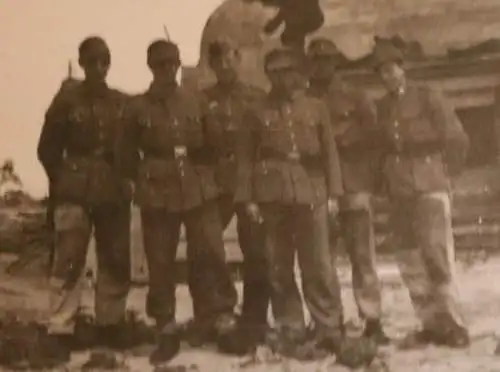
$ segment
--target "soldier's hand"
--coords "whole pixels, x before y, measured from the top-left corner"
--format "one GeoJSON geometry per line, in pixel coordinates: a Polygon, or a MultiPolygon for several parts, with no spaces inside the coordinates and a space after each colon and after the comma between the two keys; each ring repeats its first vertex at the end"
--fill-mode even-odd
{"type": "Polygon", "coordinates": [[[339,212],[339,207],[338,200],[334,198],[329,198],[327,203],[329,216],[335,218],[338,216],[339,212]]]}
{"type": "Polygon", "coordinates": [[[128,197],[133,197],[135,193],[135,184],[133,181],[129,180],[125,180],[123,183],[123,190],[124,194],[128,197]]]}
{"type": "Polygon", "coordinates": [[[264,221],[261,215],[259,206],[255,203],[248,203],[246,206],[246,211],[252,222],[260,224],[264,221]]]}

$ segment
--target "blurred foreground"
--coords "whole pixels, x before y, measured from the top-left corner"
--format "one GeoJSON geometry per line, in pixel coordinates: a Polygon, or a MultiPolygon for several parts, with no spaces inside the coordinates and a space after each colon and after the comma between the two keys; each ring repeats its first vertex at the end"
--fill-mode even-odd
{"type": "MultiPolygon", "coordinates": [[[[500,331],[500,286],[494,286],[500,279],[500,256],[487,257],[483,255],[461,255],[458,270],[462,296],[471,331],[472,345],[468,351],[456,351],[434,347],[413,351],[400,351],[394,346],[390,346],[380,351],[380,357],[392,372],[422,372],[427,371],[452,372],[500,372],[500,356],[494,357],[496,342],[495,332],[500,331]]],[[[206,372],[237,371],[261,372],[268,371],[348,371],[344,367],[336,366],[333,359],[307,364],[292,361],[270,359],[264,350],[260,350],[258,358],[235,358],[223,356],[210,349],[190,349],[186,346],[183,351],[171,364],[179,367],[178,371],[201,371],[206,372]]],[[[389,335],[395,339],[401,338],[408,332],[418,326],[406,291],[401,282],[395,265],[387,259],[378,266],[383,284],[383,304],[385,311],[384,323],[389,335]]],[[[18,278],[2,273],[0,277],[0,317],[13,312],[20,318],[35,320],[40,318],[46,310],[47,300],[44,295],[44,281],[18,278]]],[[[340,273],[343,290],[346,315],[350,328],[355,329],[358,323],[350,283],[349,266],[342,265],[340,273]]],[[[125,357],[125,363],[130,371],[154,371],[147,363],[148,346],[134,350],[125,357]]],[[[177,316],[179,321],[184,321],[190,318],[192,314],[190,298],[186,286],[180,285],[177,292],[177,316]]],[[[140,317],[144,317],[144,310],[146,287],[136,287],[131,294],[129,301],[130,308],[138,313],[140,317]]],[[[86,360],[88,353],[84,352],[74,354],[73,360],[66,370],[78,371],[86,360]]],[[[91,314],[93,299],[90,284],[83,302],[83,312],[91,314]]],[[[366,372],[385,371],[374,367],[366,372]]],[[[3,266],[7,265],[8,257],[4,257],[3,266]]]]}

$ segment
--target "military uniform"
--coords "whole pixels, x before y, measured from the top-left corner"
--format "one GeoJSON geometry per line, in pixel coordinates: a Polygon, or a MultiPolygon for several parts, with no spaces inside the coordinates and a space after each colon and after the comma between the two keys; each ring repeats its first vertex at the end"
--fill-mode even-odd
{"type": "MultiPolygon", "coordinates": [[[[328,244],[327,200],[339,197],[343,193],[339,162],[328,113],[322,102],[306,96],[304,91],[295,91],[289,100],[271,91],[260,109],[249,115],[246,137],[239,150],[238,185],[235,197],[236,202],[258,203],[266,236],[266,249],[271,287],[271,301],[276,327],[281,333],[299,337],[305,330],[304,317],[301,299],[295,280],[294,270],[295,252],[297,252],[301,274],[304,297],[315,325],[318,337],[333,337],[340,334],[343,322],[339,283],[332,262],[328,244]]],[[[268,68],[279,69],[298,68],[294,53],[279,50],[270,53],[267,58],[268,68]]]]}
{"type": "MultiPolygon", "coordinates": [[[[46,214],[46,219],[47,227],[51,233],[52,237],[50,241],[49,271],[53,265],[55,253],[54,240],[55,229],[54,222],[54,214],[55,204],[53,198],[54,191],[52,190],[54,186],[53,184],[49,182],[48,202],[46,214]]],[[[75,88],[80,85],[81,81],[69,77],[63,81],[58,91],[51,102],[49,107],[55,107],[59,104],[58,101],[60,100],[64,100],[65,95],[70,94],[71,90],[75,88]]]]}
{"type": "Polygon", "coordinates": [[[153,82],[149,90],[136,98],[122,142],[122,148],[126,149],[122,156],[122,163],[127,169],[128,178],[135,180],[135,202],[140,206],[146,256],[148,262],[150,287],[147,300],[147,314],[156,320],[158,328],[167,334],[176,332],[175,317],[175,261],[181,223],[185,224],[188,243],[188,257],[195,314],[197,318],[214,322],[223,314],[232,315],[237,298],[226,264],[222,235],[222,226],[217,206],[218,189],[214,177],[213,167],[215,160],[215,152],[206,139],[202,122],[202,100],[177,86],[163,87],[153,82]]]}
{"type": "Polygon", "coordinates": [[[38,156],[48,176],[54,205],[55,253],[50,281],[51,287],[51,313],[48,323],[49,333],[71,333],[73,329],[73,319],[78,310],[83,282],[81,278],[86,261],[89,240],[93,229],[95,233],[98,270],[96,293],[96,321],[99,326],[114,326],[124,320],[126,300],[130,282],[130,199],[116,170],[116,136],[119,127],[123,122],[123,115],[126,98],[124,94],[109,88],[104,84],[98,89],[92,89],[84,82],[56,97],[47,112],[38,147],[38,156]]]}
{"type": "MultiPolygon", "coordinates": [[[[371,205],[371,198],[378,185],[377,178],[380,154],[379,132],[376,121],[376,107],[366,94],[353,89],[333,75],[328,81],[310,80],[309,94],[324,101],[329,109],[331,122],[339,154],[343,185],[345,193],[340,199],[342,235],[351,261],[354,295],[360,314],[367,322],[366,332],[371,333],[370,327],[380,328],[381,308],[380,286],[376,268],[375,238],[373,228],[373,213],[371,205]]],[[[337,63],[342,56],[336,47],[330,40],[319,38],[312,41],[308,49],[308,56],[313,64],[316,58],[329,58],[332,63],[337,63]]],[[[335,251],[338,230],[332,229],[330,243],[335,251]]]]}
{"type": "Polygon", "coordinates": [[[204,117],[208,136],[216,149],[217,161],[215,168],[215,178],[220,194],[218,200],[218,204],[223,227],[226,228],[236,213],[237,220],[238,241],[244,256],[243,279],[244,286],[243,295],[242,325],[251,329],[264,328],[267,324],[267,311],[269,300],[267,273],[264,254],[262,235],[249,219],[248,215],[242,206],[234,204],[234,196],[237,181],[236,162],[236,148],[243,121],[244,114],[249,108],[254,107],[265,97],[265,92],[238,82],[229,87],[217,83],[203,92],[207,103],[206,111],[204,117]]]}
{"type": "MultiPolygon", "coordinates": [[[[409,290],[414,307],[423,324],[424,334],[431,340],[458,346],[468,342],[465,321],[456,291],[454,275],[454,246],[451,222],[450,191],[450,177],[458,172],[464,160],[468,146],[468,138],[453,110],[439,93],[426,86],[409,82],[405,88],[397,94],[388,94],[379,101],[379,119],[384,128],[386,142],[383,172],[387,189],[392,205],[391,223],[401,274],[409,290]]],[[[378,51],[379,64],[394,61],[398,54],[389,48],[378,51]]]]}

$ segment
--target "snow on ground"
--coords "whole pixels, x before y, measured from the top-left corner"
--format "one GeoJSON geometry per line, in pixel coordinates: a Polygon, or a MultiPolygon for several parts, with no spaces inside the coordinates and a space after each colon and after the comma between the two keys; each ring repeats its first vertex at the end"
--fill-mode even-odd
{"type": "MultiPolygon", "coordinates": [[[[475,264],[461,264],[458,268],[461,293],[473,340],[472,346],[467,350],[455,351],[443,348],[429,347],[423,350],[409,351],[399,351],[393,345],[381,350],[382,356],[393,372],[500,372],[500,357],[493,356],[496,343],[495,332],[500,330],[500,285],[496,285],[500,280],[500,256],[475,264]]],[[[172,361],[172,365],[192,366],[191,370],[207,372],[244,371],[252,372],[305,371],[347,371],[347,369],[333,364],[333,360],[305,364],[292,361],[257,363],[247,363],[247,358],[234,358],[220,355],[210,349],[197,350],[185,348],[179,356],[172,361]]],[[[384,322],[389,335],[395,338],[399,338],[418,326],[406,291],[402,284],[394,264],[390,262],[385,262],[378,265],[383,285],[384,322]]],[[[23,283],[0,275],[0,309],[39,308],[46,303],[39,282],[28,287],[23,283]],[[25,295],[20,295],[21,290],[25,295]]],[[[340,271],[346,315],[347,319],[356,322],[356,310],[353,300],[348,266],[343,266],[340,271]]],[[[188,319],[191,315],[191,303],[186,286],[179,286],[177,291],[178,307],[178,317],[180,321],[188,319]]],[[[147,349],[125,357],[125,361],[131,371],[154,371],[147,363],[147,349]]],[[[134,289],[130,297],[130,307],[144,312],[146,287],[134,289]]],[[[86,353],[75,354],[68,370],[78,370],[87,357],[86,353]]],[[[89,307],[92,303],[92,295],[89,289],[84,302],[89,307]]]]}

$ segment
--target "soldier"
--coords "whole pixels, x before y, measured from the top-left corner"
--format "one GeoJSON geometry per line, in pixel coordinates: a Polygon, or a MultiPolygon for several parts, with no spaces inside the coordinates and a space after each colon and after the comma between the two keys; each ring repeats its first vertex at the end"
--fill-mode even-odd
{"type": "Polygon", "coordinates": [[[208,132],[217,150],[216,181],[220,191],[218,202],[222,225],[225,229],[236,213],[237,219],[237,228],[239,244],[244,256],[243,278],[244,286],[242,315],[240,319],[240,327],[245,333],[245,339],[251,344],[263,339],[264,332],[267,327],[267,310],[269,302],[269,292],[262,236],[259,232],[258,226],[253,226],[242,206],[236,206],[234,202],[234,195],[236,184],[236,169],[235,152],[238,134],[243,124],[244,112],[250,107],[255,107],[265,96],[265,92],[259,89],[239,82],[236,73],[236,68],[240,58],[239,51],[227,40],[218,40],[209,46],[209,63],[217,78],[217,83],[203,91],[209,107],[205,117],[208,132]]]}
{"type": "Polygon", "coordinates": [[[202,324],[210,324],[216,333],[218,344],[222,351],[232,352],[232,335],[237,326],[233,311],[237,298],[226,262],[222,236],[222,228],[217,203],[218,192],[213,173],[215,158],[214,149],[207,140],[202,123],[202,100],[177,86],[175,79],[180,63],[179,49],[172,41],[158,40],[150,45],[147,52],[147,61],[154,78],[148,91],[137,97],[121,140],[121,168],[123,173],[135,186],[135,201],[140,207],[145,251],[149,269],[149,291],[147,301],[147,314],[155,320],[160,335],[158,348],[150,355],[151,364],[156,364],[169,361],[179,352],[180,336],[175,320],[175,262],[181,224],[185,224],[188,243],[188,267],[192,270],[190,282],[194,305],[196,322],[202,324]]]}
{"type": "Polygon", "coordinates": [[[301,298],[295,280],[294,270],[295,252],[297,252],[301,273],[303,293],[315,326],[313,336],[315,349],[338,350],[343,334],[343,320],[339,283],[332,263],[328,242],[328,213],[335,217],[338,210],[337,198],[343,193],[338,157],[327,110],[322,102],[314,98],[306,97],[300,75],[302,64],[301,57],[291,49],[278,49],[270,52],[265,59],[265,70],[272,84],[272,89],[262,107],[248,116],[246,140],[241,142],[238,153],[238,186],[234,200],[246,203],[247,212],[255,223],[262,223],[265,232],[266,248],[271,288],[271,300],[276,328],[277,343],[281,352],[294,354],[300,350],[293,345],[302,345],[306,332],[301,298]]]}
{"type": "Polygon", "coordinates": [[[399,50],[389,43],[378,43],[374,55],[374,66],[388,92],[379,102],[379,120],[384,132],[386,144],[383,169],[387,191],[392,204],[391,223],[400,271],[409,291],[414,308],[422,323],[423,330],[409,336],[403,346],[408,347],[423,343],[434,343],[456,347],[469,345],[469,337],[456,290],[454,275],[454,245],[452,232],[449,189],[451,176],[457,175],[464,160],[468,147],[468,139],[453,109],[440,93],[425,86],[407,80],[402,64],[403,59],[399,50]]]}
{"type": "Polygon", "coordinates": [[[90,237],[93,229],[95,233],[98,268],[95,305],[96,321],[98,328],[98,336],[103,345],[113,348],[122,348],[126,301],[130,283],[130,194],[116,170],[116,134],[123,121],[125,95],[107,86],[106,79],[111,60],[109,49],[105,41],[99,37],[88,37],[79,46],[79,63],[85,74],[85,81],[57,97],[47,111],[38,146],[38,157],[48,177],[54,203],[55,253],[50,280],[50,314],[47,322],[48,342],[44,343],[47,353],[46,357],[65,362],[69,357],[74,317],[79,309],[84,269],[90,237]]]}
{"type": "MultiPolygon", "coordinates": [[[[373,226],[373,215],[371,205],[371,198],[376,186],[376,169],[379,149],[375,140],[377,133],[375,106],[364,93],[355,90],[344,83],[336,74],[336,66],[344,58],[333,42],[325,38],[317,38],[310,43],[307,52],[311,70],[311,76],[309,84],[309,94],[324,101],[329,109],[341,165],[343,185],[345,194],[340,198],[340,218],[347,252],[351,260],[354,295],[361,317],[366,320],[364,336],[375,338],[379,343],[387,343],[388,339],[384,333],[380,323],[381,313],[381,300],[379,280],[376,272],[375,241],[373,226]]],[[[335,231],[331,231],[331,246],[335,248],[335,231]]]]}

